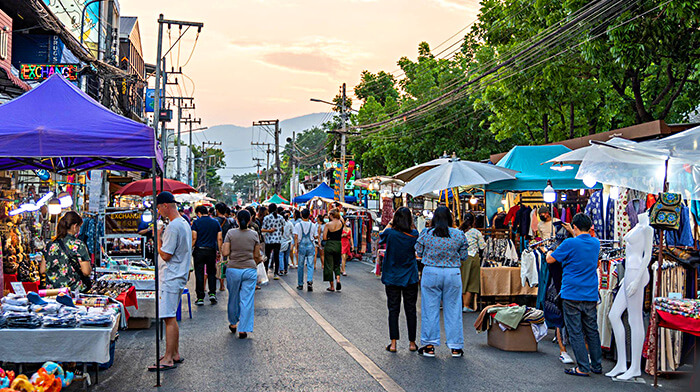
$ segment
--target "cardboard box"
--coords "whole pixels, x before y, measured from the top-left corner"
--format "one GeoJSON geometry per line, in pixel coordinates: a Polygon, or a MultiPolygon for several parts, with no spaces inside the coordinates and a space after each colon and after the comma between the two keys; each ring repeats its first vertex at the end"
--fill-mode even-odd
{"type": "Polygon", "coordinates": [[[150,328],[152,319],[150,318],[138,318],[132,317],[128,319],[127,326],[128,329],[146,329],[150,328]]]}
{"type": "Polygon", "coordinates": [[[506,351],[532,352],[536,352],[538,348],[530,323],[522,323],[514,330],[502,331],[495,321],[493,322],[490,327],[487,333],[487,337],[488,345],[506,351]]]}

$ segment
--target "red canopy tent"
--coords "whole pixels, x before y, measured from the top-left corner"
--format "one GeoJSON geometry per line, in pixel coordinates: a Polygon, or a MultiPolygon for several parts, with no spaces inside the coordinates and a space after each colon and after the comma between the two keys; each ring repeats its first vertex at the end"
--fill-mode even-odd
{"type": "MultiPolygon", "coordinates": [[[[126,184],[114,194],[122,196],[127,195],[150,196],[153,195],[152,179],[145,179],[126,184]]],[[[198,192],[194,188],[182,182],[171,179],[164,179],[162,182],[162,189],[161,186],[161,181],[156,181],[156,193],[160,193],[162,190],[170,192],[174,194],[184,194],[198,192]]]]}

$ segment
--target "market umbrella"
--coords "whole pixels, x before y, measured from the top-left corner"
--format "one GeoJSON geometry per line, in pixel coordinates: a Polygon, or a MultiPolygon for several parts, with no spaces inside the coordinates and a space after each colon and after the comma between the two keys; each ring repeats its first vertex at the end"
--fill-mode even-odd
{"type": "Polygon", "coordinates": [[[289,204],[289,200],[286,199],[282,197],[278,194],[275,194],[263,202],[263,204],[268,204],[272,203],[279,204],[283,203],[284,204],[289,204]]]}
{"type": "MultiPolygon", "coordinates": [[[[127,184],[115,193],[117,195],[126,195],[151,196],[153,192],[152,183],[152,179],[144,179],[127,184]]],[[[163,187],[161,190],[161,181],[156,181],[157,187],[157,192],[166,191],[176,194],[184,194],[197,192],[197,190],[187,184],[171,179],[163,179],[163,187]]]]}
{"type": "Polygon", "coordinates": [[[450,162],[450,158],[438,158],[406,169],[394,175],[393,178],[401,180],[405,182],[409,182],[415,178],[419,175],[433,168],[444,164],[450,162]]]}
{"type": "Polygon", "coordinates": [[[517,171],[490,164],[468,161],[463,161],[456,159],[450,159],[448,162],[428,170],[417,176],[402,188],[402,192],[417,196],[423,195],[435,191],[460,187],[489,184],[496,181],[515,179],[517,171]]]}

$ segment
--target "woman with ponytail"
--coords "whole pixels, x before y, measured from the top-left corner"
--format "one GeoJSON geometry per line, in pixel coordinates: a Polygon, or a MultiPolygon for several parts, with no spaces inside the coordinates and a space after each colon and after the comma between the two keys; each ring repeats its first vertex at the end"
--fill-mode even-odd
{"type": "Polygon", "coordinates": [[[248,333],[253,331],[254,319],[254,297],[257,280],[257,265],[262,262],[261,244],[257,232],[249,228],[252,220],[250,212],[244,209],[237,213],[238,228],[229,230],[224,240],[222,251],[222,255],[228,258],[226,274],[227,288],[229,293],[228,310],[229,330],[234,334],[238,331],[240,339],[246,338],[248,333]]]}
{"type": "Polygon", "coordinates": [[[87,289],[83,281],[89,278],[92,271],[89,253],[85,244],[75,237],[79,232],[83,221],[79,214],[73,211],[69,211],[58,221],[56,237],[50,244],[46,253],[45,260],[41,262],[40,273],[46,273],[47,279],[47,288],[59,288],[68,287],[72,290],[83,290],[87,289]]]}

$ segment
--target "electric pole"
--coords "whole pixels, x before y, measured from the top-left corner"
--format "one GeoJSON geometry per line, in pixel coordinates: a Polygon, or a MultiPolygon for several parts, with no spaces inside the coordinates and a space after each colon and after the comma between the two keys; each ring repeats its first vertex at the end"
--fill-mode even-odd
{"type": "MultiPolygon", "coordinates": [[[[193,171],[194,167],[193,144],[192,137],[193,131],[209,129],[206,127],[201,127],[196,129],[192,129],[192,124],[201,124],[201,119],[192,119],[190,114],[188,117],[182,120],[183,123],[189,125],[189,137],[188,160],[188,176],[187,174],[188,185],[193,186],[193,171]]],[[[194,109],[194,103],[193,106],[194,109]]]]}
{"type": "Polygon", "coordinates": [[[290,182],[290,202],[293,203],[294,198],[296,194],[297,181],[296,172],[295,149],[296,148],[295,143],[295,131],[293,131],[292,137],[287,139],[287,143],[290,143],[291,148],[290,149],[290,163],[292,166],[292,174],[290,182]]]}
{"type": "Polygon", "coordinates": [[[253,194],[256,201],[259,197],[260,187],[259,180],[260,182],[260,170],[262,158],[254,158],[252,159],[256,161],[256,169],[257,167],[256,174],[256,182],[254,188],[255,188],[253,194]]]}
{"type": "Polygon", "coordinates": [[[281,133],[281,130],[279,126],[279,119],[275,120],[264,120],[253,122],[253,127],[258,126],[262,126],[268,133],[272,133],[275,141],[275,171],[274,175],[275,183],[275,193],[279,194],[281,186],[281,164],[279,156],[279,149],[280,145],[279,137],[281,133]],[[274,131],[268,127],[274,125],[274,131]]]}
{"type": "Polygon", "coordinates": [[[271,147],[271,143],[265,143],[251,142],[252,147],[253,146],[263,146],[266,148],[264,151],[266,154],[266,160],[265,183],[265,194],[267,198],[267,193],[269,189],[269,176],[270,158],[270,154],[274,151],[269,147],[271,147]]]}
{"type": "Polygon", "coordinates": [[[345,166],[346,144],[346,105],[345,107],[346,99],[346,85],[344,82],[342,86],[341,107],[341,119],[342,123],[341,142],[341,164],[340,179],[339,183],[340,187],[339,198],[341,203],[345,201],[345,166]]]}
{"type": "Polygon", "coordinates": [[[209,147],[222,145],[222,142],[218,142],[204,141],[202,144],[202,170],[200,173],[200,185],[202,182],[202,177],[203,179],[204,191],[206,192],[208,189],[208,181],[207,174],[208,166],[212,164],[210,160],[211,156],[208,152],[209,147]]]}
{"type": "MultiPolygon", "coordinates": [[[[177,173],[176,177],[178,181],[182,181],[181,162],[181,123],[187,123],[188,121],[186,118],[183,122],[182,113],[183,110],[195,109],[195,104],[192,102],[194,98],[192,97],[165,97],[166,100],[170,99],[176,102],[178,110],[177,118],[178,118],[177,134],[176,157],[177,160],[176,165],[176,169],[177,173]],[[183,105],[183,101],[189,101],[188,104],[183,105]]],[[[191,132],[189,137],[191,138],[191,132]]],[[[191,122],[190,127],[191,129],[191,122]]],[[[191,146],[191,139],[190,143],[191,146]]]]}

